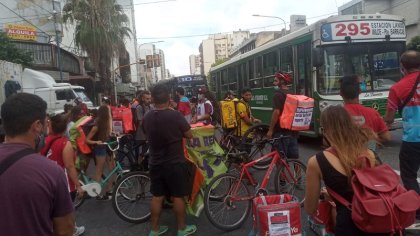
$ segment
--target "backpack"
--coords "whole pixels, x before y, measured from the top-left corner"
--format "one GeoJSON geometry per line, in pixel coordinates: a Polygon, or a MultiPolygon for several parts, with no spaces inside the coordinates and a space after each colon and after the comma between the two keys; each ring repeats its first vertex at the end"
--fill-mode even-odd
{"type": "MultiPolygon", "coordinates": [[[[361,156],[360,159],[366,160],[366,167],[358,169],[353,169],[353,175],[351,179],[351,186],[354,193],[351,203],[328,187],[327,190],[332,197],[350,210],[353,222],[361,230],[368,233],[389,233],[402,232],[402,230],[415,222],[415,217],[416,211],[420,206],[420,197],[415,191],[411,190],[407,191],[400,183],[400,178],[388,164],[382,164],[375,166],[371,166],[367,156],[361,156]]],[[[325,150],[337,155],[334,149],[325,150]]]]}
{"type": "Polygon", "coordinates": [[[239,100],[223,100],[225,101],[220,101],[221,121],[221,126],[225,129],[232,129],[237,127],[238,125],[238,115],[236,111],[236,105],[238,101],[239,100]]]}
{"type": "Polygon", "coordinates": [[[281,128],[290,129],[288,130],[298,131],[309,130],[312,119],[312,115],[314,106],[314,99],[303,95],[297,95],[287,94],[284,106],[282,113],[279,118],[279,123],[281,128]]]}

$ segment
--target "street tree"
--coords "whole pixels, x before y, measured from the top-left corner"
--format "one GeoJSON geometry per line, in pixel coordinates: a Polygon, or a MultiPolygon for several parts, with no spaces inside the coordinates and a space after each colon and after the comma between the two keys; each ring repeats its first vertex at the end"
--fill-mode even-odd
{"type": "Polygon", "coordinates": [[[0,31],[0,60],[3,60],[19,64],[21,64],[24,66],[29,66],[32,64],[33,60],[31,53],[18,48],[11,42],[6,33],[1,33],[0,31]]]}
{"type": "Polygon", "coordinates": [[[102,83],[104,92],[111,94],[111,80],[112,62],[116,60],[121,62],[120,58],[127,58],[127,52],[125,46],[125,39],[130,37],[131,31],[128,26],[129,19],[123,10],[122,6],[116,3],[116,0],[69,0],[63,8],[63,23],[75,25],[75,29],[74,40],[77,47],[86,52],[99,76],[102,83]]]}
{"type": "Polygon", "coordinates": [[[407,45],[407,49],[409,50],[413,50],[420,51],[420,36],[417,36],[413,37],[407,45]]]}

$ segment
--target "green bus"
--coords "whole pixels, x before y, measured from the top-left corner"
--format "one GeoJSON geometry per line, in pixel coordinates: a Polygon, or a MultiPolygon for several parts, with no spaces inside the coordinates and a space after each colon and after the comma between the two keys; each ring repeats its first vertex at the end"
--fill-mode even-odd
{"type": "MultiPolygon", "coordinates": [[[[269,123],[272,111],[273,81],[275,73],[279,71],[291,74],[293,79],[291,93],[304,95],[315,98],[315,107],[310,131],[301,132],[302,135],[316,137],[320,135],[319,122],[320,112],[328,106],[342,104],[342,99],[339,93],[339,81],[344,75],[357,74],[362,78],[360,100],[363,105],[374,108],[384,115],[386,109],[387,99],[390,87],[400,79],[399,57],[405,51],[406,33],[403,17],[390,15],[378,14],[364,15],[343,15],[329,17],[272,41],[243,54],[236,56],[225,62],[210,69],[210,75],[208,81],[210,90],[214,92],[219,99],[229,90],[240,92],[243,88],[251,88],[253,95],[251,106],[254,116],[260,119],[265,123],[269,123]]],[[[398,118],[391,129],[401,128],[401,120],[398,118]]]]}

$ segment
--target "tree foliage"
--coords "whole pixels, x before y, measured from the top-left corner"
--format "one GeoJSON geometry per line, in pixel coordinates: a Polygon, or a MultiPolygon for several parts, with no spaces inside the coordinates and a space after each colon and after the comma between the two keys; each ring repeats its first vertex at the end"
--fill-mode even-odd
{"type": "Polygon", "coordinates": [[[117,58],[127,58],[127,52],[125,48],[125,37],[130,37],[131,31],[128,26],[129,19],[123,10],[122,6],[116,3],[116,0],[69,0],[67,4],[63,7],[63,21],[68,24],[75,24],[75,33],[74,37],[76,46],[85,51],[91,60],[96,72],[98,73],[103,84],[104,92],[111,93],[111,84],[112,62],[117,58]]]}
{"type": "Polygon", "coordinates": [[[21,64],[24,66],[29,66],[31,65],[33,61],[32,54],[29,52],[27,52],[16,47],[9,39],[5,33],[0,33],[0,60],[3,60],[19,64],[21,64]]]}
{"type": "Polygon", "coordinates": [[[417,36],[413,37],[407,45],[407,49],[409,50],[413,50],[420,51],[420,36],[417,36]]]}

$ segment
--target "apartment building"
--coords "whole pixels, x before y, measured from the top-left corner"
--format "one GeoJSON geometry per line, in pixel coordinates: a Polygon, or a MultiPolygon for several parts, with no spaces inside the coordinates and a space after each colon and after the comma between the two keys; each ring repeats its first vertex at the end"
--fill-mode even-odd
{"type": "Polygon", "coordinates": [[[229,57],[230,51],[240,45],[244,41],[249,38],[251,32],[247,31],[243,31],[235,31],[231,33],[225,34],[218,34],[210,35],[207,39],[202,41],[200,45],[199,49],[201,60],[201,74],[207,75],[210,69],[212,64],[219,60],[222,60],[229,57]]]}

